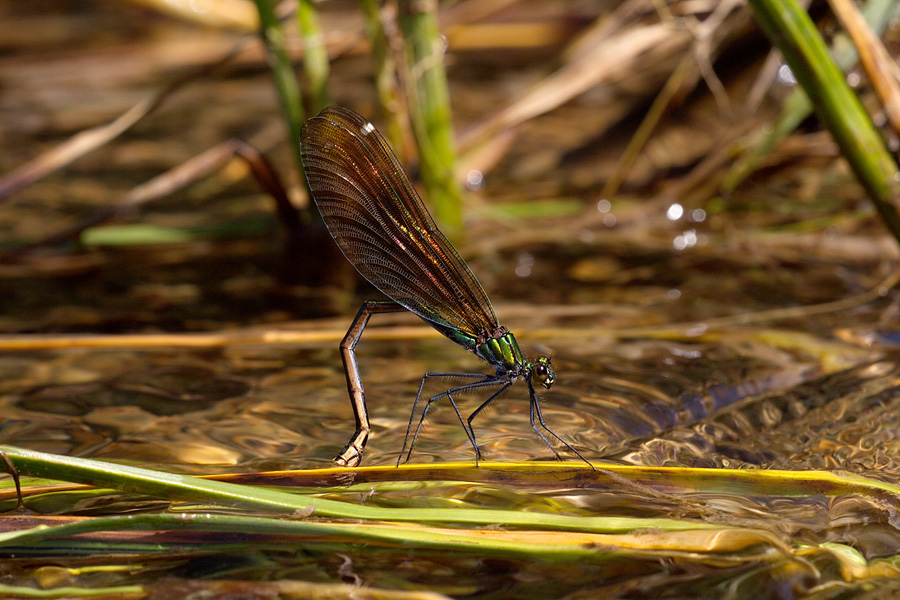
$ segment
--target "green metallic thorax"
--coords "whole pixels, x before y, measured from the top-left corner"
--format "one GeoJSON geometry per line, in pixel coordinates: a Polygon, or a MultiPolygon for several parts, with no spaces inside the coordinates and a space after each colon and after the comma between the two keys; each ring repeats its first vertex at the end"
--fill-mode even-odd
{"type": "Polygon", "coordinates": [[[475,348],[474,353],[492,365],[500,371],[520,372],[526,365],[525,359],[514,336],[511,332],[508,332],[499,337],[489,339],[475,348]]]}
{"type": "Polygon", "coordinates": [[[430,323],[434,327],[448,338],[472,352],[493,366],[498,373],[508,372],[520,375],[531,366],[525,359],[513,334],[502,327],[498,328],[501,335],[489,338],[479,344],[479,340],[467,334],[457,330],[430,323]]]}

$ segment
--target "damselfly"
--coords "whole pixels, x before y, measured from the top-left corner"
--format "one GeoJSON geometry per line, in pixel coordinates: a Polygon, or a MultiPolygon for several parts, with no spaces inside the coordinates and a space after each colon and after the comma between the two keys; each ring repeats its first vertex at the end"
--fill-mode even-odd
{"type": "Polygon", "coordinates": [[[541,356],[532,362],[524,357],[513,334],[499,324],[491,304],[479,282],[447,238],[439,231],[395,155],[377,129],[355,111],[333,105],[304,123],[301,134],[301,157],[309,185],[327,228],[351,264],[391,301],[365,301],[340,346],[357,430],[334,461],[341,466],[358,466],[371,429],[355,349],[371,314],[410,310],[451,340],[490,364],[496,372],[490,375],[470,373],[426,373],[421,380],[398,464],[409,446],[408,459],[431,404],[446,397],[454,409],[479,460],[480,453],[471,422],[521,377],[529,389],[531,426],[557,456],[561,458],[536,423],[584,461],[584,456],[546,426],[534,387],[534,381],[549,389],[556,379],[549,357],[541,356]],[[428,379],[459,379],[461,384],[428,398],[414,431],[414,415],[428,379]],[[493,393],[464,420],[453,395],[485,388],[493,393]]]}

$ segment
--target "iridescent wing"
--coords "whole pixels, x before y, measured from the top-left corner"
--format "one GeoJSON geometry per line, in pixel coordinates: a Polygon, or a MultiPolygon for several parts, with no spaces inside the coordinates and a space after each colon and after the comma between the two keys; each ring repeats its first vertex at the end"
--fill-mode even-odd
{"type": "Polygon", "coordinates": [[[305,172],[316,203],[330,233],[352,265],[370,282],[389,297],[425,320],[460,331],[475,338],[489,337],[498,327],[496,316],[482,287],[453,246],[438,229],[390,147],[373,125],[354,111],[333,105],[305,122],[301,132],[301,156],[305,172]]]}

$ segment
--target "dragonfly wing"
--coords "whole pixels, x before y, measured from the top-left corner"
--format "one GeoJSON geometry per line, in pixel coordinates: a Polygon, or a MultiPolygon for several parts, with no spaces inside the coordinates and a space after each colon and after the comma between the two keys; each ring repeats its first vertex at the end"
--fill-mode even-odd
{"type": "Polygon", "coordinates": [[[373,125],[354,111],[333,105],[305,122],[301,134],[301,157],[309,185],[326,226],[351,264],[370,282],[388,296],[422,318],[443,326],[459,330],[473,337],[491,336],[498,326],[496,316],[482,287],[450,242],[438,229],[390,147],[373,125]]]}

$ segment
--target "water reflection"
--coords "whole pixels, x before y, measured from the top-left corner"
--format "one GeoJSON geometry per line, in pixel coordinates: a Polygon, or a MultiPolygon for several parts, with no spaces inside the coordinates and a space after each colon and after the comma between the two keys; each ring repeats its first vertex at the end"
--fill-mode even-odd
{"type": "MultiPolygon", "coordinates": [[[[642,465],[843,469],[896,481],[899,470],[897,441],[900,368],[892,361],[877,361],[826,374],[805,359],[745,344],[685,343],[651,340],[570,344],[551,341],[559,374],[557,385],[540,396],[547,424],[591,458],[642,465]]],[[[260,348],[216,358],[194,351],[120,352],[112,364],[106,351],[50,352],[29,356],[0,356],[0,369],[7,373],[0,408],[3,413],[0,442],[49,451],[172,465],[251,469],[327,466],[354,424],[336,351],[297,352],[286,348],[260,348]],[[37,385],[54,368],[60,381],[52,385],[37,385]]],[[[367,452],[367,465],[394,464],[401,449],[421,373],[431,368],[465,371],[477,366],[470,356],[435,339],[418,342],[371,342],[361,358],[375,430],[367,452]]],[[[552,459],[551,455],[529,426],[527,397],[514,388],[473,422],[486,460],[552,459]]],[[[429,416],[412,458],[417,461],[473,460],[469,442],[451,407],[439,403],[429,416]]],[[[457,399],[465,415],[484,400],[474,393],[457,399]]]]}
{"type": "MultiPolygon", "coordinates": [[[[829,361],[785,342],[761,344],[762,334],[732,333],[690,340],[594,337],[541,339],[555,349],[558,383],[540,396],[547,423],[599,466],[612,463],[658,466],[806,469],[838,469],[896,482],[900,467],[896,430],[900,430],[900,364],[888,357],[891,346],[881,348],[882,356],[847,345],[832,347],[829,361]]],[[[336,347],[306,349],[258,346],[217,352],[169,349],[133,351],[79,350],[0,355],[0,442],[60,453],[139,463],[187,473],[248,472],[329,466],[354,425],[336,347]]],[[[536,489],[469,482],[423,482],[380,486],[365,483],[332,495],[345,501],[383,507],[470,508],[649,518],[687,518],[720,526],[723,537],[734,527],[768,536],[771,544],[731,550],[726,563],[718,556],[671,563],[654,553],[618,552],[563,567],[499,558],[447,557],[435,562],[424,552],[353,553],[350,567],[333,553],[277,556],[280,577],[295,570],[299,578],[310,569],[362,579],[367,585],[390,584],[384,577],[422,578],[433,591],[522,598],[577,597],[584,591],[617,594],[639,581],[643,593],[694,593],[713,582],[749,599],[758,585],[804,591],[858,569],[856,577],[873,577],[864,561],[893,555],[900,542],[900,526],[885,497],[727,493],[712,485],[674,494],[665,482],[647,491],[639,485],[592,490],[560,487],[536,489]]],[[[478,360],[439,339],[382,341],[370,339],[360,356],[374,428],[365,464],[390,466],[396,462],[421,374],[430,369],[471,370],[478,360]]],[[[486,460],[554,460],[529,424],[527,395],[515,387],[473,423],[486,460]]],[[[437,405],[413,453],[413,462],[472,461],[472,447],[450,406],[437,405]]],[[[77,508],[86,514],[109,509],[103,497],[77,508]]],[[[475,394],[458,398],[461,410],[472,410],[484,399],[475,394]]],[[[159,510],[159,506],[143,503],[139,510],[159,510]]],[[[228,556],[216,555],[217,564],[228,564],[228,556]]],[[[261,563],[272,564],[262,549],[261,563]]]]}

